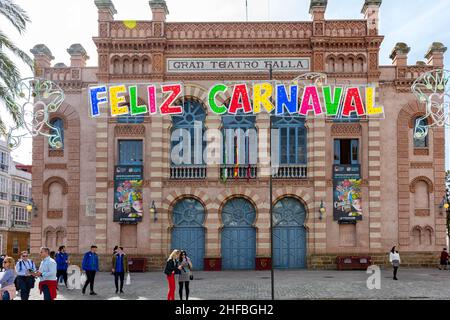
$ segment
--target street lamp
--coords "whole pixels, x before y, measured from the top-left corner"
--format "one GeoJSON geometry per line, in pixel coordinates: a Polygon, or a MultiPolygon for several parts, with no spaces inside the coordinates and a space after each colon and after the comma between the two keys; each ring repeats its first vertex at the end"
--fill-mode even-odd
{"type": "Polygon", "coordinates": [[[149,210],[151,215],[153,215],[154,222],[157,222],[158,218],[157,216],[157,212],[155,204],[155,201],[153,200],[149,210]]]}
{"type": "Polygon", "coordinates": [[[443,209],[447,210],[449,207],[450,206],[447,200],[446,196],[443,196],[443,198],[439,206],[439,207],[441,210],[440,213],[443,214],[443,210],[442,209],[443,209]]]}
{"type": "Polygon", "coordinates": [[[321,200],[321,202],[319,210],[320,215],[319,216],[319,220],[322,220],[326,213],[326,208],[324,207],[323,200],[321,200]]]}
{"type": "Polygon", "coordinates": [[[28,213],[32,213],[33,212],[34,217],[37,217],[37,207],[34,202],[32,198],[31,198],[27,206],[26,205],[26,209],[28,213]]]}

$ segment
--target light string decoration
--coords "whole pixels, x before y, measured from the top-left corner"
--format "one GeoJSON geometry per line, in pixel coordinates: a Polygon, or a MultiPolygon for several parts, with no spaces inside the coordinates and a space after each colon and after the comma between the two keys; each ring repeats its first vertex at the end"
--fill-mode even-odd
{"type": "Polygon", "coordinates": [[[412,91],[420,103],[425,103],[426,113],[422,116],[416,119],[414,130],[414,137],[417,139],[424,139],[428,134],[429,129],[433,127],[450,127],[449,107],[450,105],[450,70],[436,69],[425,73],[415,80],[411,88],[412,91]]]}
{"type": "Polygon", "coordinates": [[[39,135],[47,137],[50,148],[57,149],[62,148],[63,144],[61,132],[59,128],[51,124],[51,114],[57,111],[62,104],[65,98],[64,91],[55,83],[49,80],[31,77],[23,79],[17,84],[19,105],[20,105],[19,125],[10,128],[7,137],[7,144],[10,149],[15,149],[19,147],[22,139],[30,136],[35,137],[39,135]]]}

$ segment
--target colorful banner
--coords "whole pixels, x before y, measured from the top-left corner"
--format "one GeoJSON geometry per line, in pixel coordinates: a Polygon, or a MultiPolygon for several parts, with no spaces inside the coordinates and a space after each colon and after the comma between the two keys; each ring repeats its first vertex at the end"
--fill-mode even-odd
{"type": "Polygon", "coordinates": [[[142,221],[143,211],[142,189],[143,181],[143,166],[115,166],[114,213],[114,217],[113,221],[116,222],[128,224],[135,224],[142,221]]]}
{"type": "Polygon", "coordinates": [[[334,220],[340,223],[354,223],[357,221],[362,220],[362,212],[360,166],[358,165],[333,165],[333,172],[334,190],[333,195],[333,210],[334,220]]]}

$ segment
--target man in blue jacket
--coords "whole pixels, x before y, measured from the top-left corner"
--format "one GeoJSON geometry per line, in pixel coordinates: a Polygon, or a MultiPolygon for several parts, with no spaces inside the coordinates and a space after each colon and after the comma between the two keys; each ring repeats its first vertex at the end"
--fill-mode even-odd
{"type": "Polygon", "coordinates": [[[92,244],[91,249],[91,250],[84,255],[82,265],[82,270],[86,273],[87,281],[86,281],[82,290],[82,293],[85,294],[87,286],[90,284],[90,295],[97,295],[94,291],[94,283],[96,272],[99,271],[99,261],[98,256],[96,252],[97,250],[97,246],[93,245],[92,244]]]}
{"type": "Polygon", "coordinates": [[[67,277],[68,279],[67,270],[70,263],[69,260],[69,256],[66,252],[65,250],[65,246],[60,246],[58,250],[58,252],[55,256],[55,260],[57,264],[57,280],[59,284],[61,278],[63,278],[66,288],[68,287],[67,284],[67,277]]]}

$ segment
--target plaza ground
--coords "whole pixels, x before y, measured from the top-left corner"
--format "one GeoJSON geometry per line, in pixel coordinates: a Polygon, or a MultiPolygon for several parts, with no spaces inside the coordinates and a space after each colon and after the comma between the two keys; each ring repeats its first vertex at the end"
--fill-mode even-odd
{"type": "MultiPolygon", "coordinates": [[[[368,290],[366,283],[369,276],[365,271],[329,271],[297,270],[275,271],[275,289],[276,299],[423,299],[450,299],[450,271],[443,271],[436,269],[399,269],[398,281],[393,281],[390,269],[381,270],[381,289],[368,290]]],[[[196,280],[191,282],[191,300],[249,300],[270,299],[270,271],[238,271],[204,272],[197,271],[195,275],[196,280]]],[[[124,287],[125,294],[119,295],[115,294],[114,279],[110,273],[101,273],[97,275],[95,289],[99,296],[82,295],[80,290],[68,290],[63,287],[59,290],[58,300],[166,300],[167,286],[164,274],[160,272],[132,273],[132,285],[124,287]]],[[[35,287],[30,298],[36,301],[42,299],[35,287]]]]}

